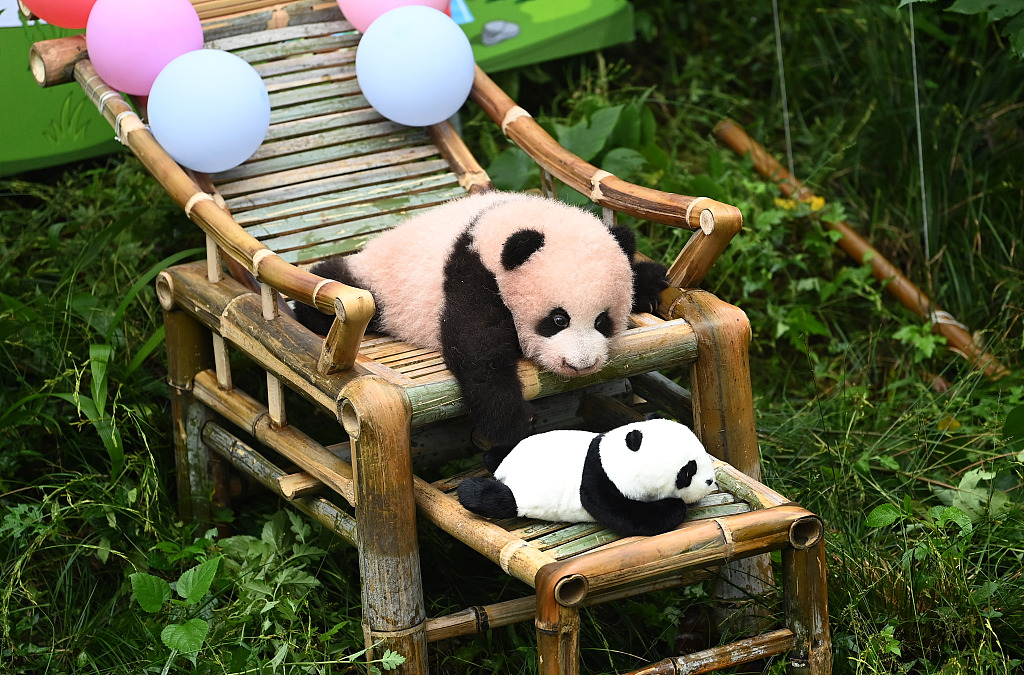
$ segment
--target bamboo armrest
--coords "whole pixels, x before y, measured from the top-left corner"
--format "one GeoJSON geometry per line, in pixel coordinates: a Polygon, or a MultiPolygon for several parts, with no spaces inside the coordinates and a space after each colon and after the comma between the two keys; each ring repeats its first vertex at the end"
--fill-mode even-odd
{"type": "Polygon", "coordinates": [[[32,72],[41,86],[50,86],[76,79],[114,129],[118,140],[129,147],[170,196],[183,208],[187,216],[201,228],[215,244],[257,280],[290,298],[336,315],[336,320],[325,342],[320,361],[320,372],[332,372],[349,368],[353,364],[366,327],[375,312],[374,300],[369,292],[309,273],[287,262],[245,231],[222,206],[214,196],[200,187],[195,176],[178,165],[159,144],[124,97],[103,82],[88,59],[81,35],[36,43],[31,51],[32,72]]]}
{"type": "Polygon", "coordinates": [[[596,204],[639,218],[696,231],[669,270],[669,284],[681,288],[697,286],[718,257],[742,226],[742,215],[737,208],[708,198],[679,195],[632,184],[594,166],[563,147],[477,66],[471,97],[502,129],[503,133],[544,169],[567,185],[589,197],[596,204]]]}

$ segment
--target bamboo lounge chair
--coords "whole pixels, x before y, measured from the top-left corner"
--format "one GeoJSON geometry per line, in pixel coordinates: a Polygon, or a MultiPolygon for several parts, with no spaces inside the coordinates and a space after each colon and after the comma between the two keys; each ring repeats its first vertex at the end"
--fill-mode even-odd
{"type": "Polygon", "coordinates": [[[357,249],[368,237],[412,212],[463,194],[492,189],[488,177],[447,122],[425,129],[399,127],[378,117],[359,94],[352,67],[358,37],[331,2],[306,1],[270,8],[268,1],[198,2],[209,46],[233,51],[256,65],[272,93],[273,121],[269,138],[246,164],[216,176],[197,175],[176,165],[157,143],[127,101],[96,77],[79,37],[35,45],[32,70],[45,86],[76,79],[137,157],[207,236],[208,261],[171,267],[159,276],[157,290],[165,315],[180,505],[184,517],[202,519],[213,501],[226,500],[225,466],[235,467],[359,548],[365,641],[406,656],[405,673],[427,672],[427,643],[534,618],[541,673],[578,673],[579,607],[646,591],[711,580],[723,615],[734,615],[755,633],[718,648],[666,659],[636,673],[703,672],[784,653],[791,673],[831,672],[822,523],[817,517],[761,484],[747,356],[750,328],[742,312],[696,287],[742,224],[738,210],[723,203],[633,186],[572,156],[478,69],[471,99],[538,163],[549,189],[557,180],[590,197],[610,222],[619,213],[694,232],[672,266],[658,314],[636,314],[602,373],[566,382],[524,361],[519,370],[526,396],[535,401],[539,429],[571,425],[616,426],[653,407],[694,422],[696,432],[716,458],[720,491],[697,505],[686,524],[664,535],[623,539],[595,526],[515,520],[494,522],[467,513],[452,494],[462,475],[429,482],[418,475],[420,465],[438,457],[474,451],[458,389],[439,354],[363,332],[374,308],[369,293],[309,274],[304,267],[329,254],[357,249]],[[497,563],[503,571],[536,590],[523,598],[470,608],[445,616],[427,618],[421,581],[417,515],[497,563]],[[342,425],[350,442],[323,446],[287,418],[285,402],[295,391],[342,425]],[[284,296],[337,315],[326,340],[312,334],[282,309],[284,296]],[[227,350],[243,354],[267,374],[263,402],[234,385],[227,350]],[[773,583],[769,552],[781,550],[781,618],[773,621],[755,608],[773,583]],[[690,363],[692,396],[657,370],[690,363]]]}

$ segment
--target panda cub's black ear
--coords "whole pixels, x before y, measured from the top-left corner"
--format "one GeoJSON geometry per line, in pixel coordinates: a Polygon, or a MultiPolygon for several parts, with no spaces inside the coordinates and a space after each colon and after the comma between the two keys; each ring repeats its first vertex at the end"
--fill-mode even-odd
{"type": "Polygon", "coordinates": [[[640,449],[642,441],[642,432],[639,430],[633,430],[628,432],[625,438],[626,447],[635,452],[640,449]]]}
{"type": "Polygon", "coordinates": [[[537,251],[544,245],[545,239],[543,233],[532,229],[523,229],[512,234],[505,242],[502,249],[501,262],[506,271],[512,271],[524,263],[537,251]]]}
{"type": "Polygon", "coordinates": [[[636,235],[631,228],[625,225],[618,225],[611,228],[611,233],[629,260],[632,261],[637,251],[636,235]]]}

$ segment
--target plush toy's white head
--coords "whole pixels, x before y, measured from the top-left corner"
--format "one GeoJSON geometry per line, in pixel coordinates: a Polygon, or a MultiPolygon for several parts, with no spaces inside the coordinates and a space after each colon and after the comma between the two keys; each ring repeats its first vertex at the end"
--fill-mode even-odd
{"type": "Polygon", "coordinates": [[[641,502],[671,497],[680,498],[689,504],[698,501],[717,489],[712,458],[691,430],[682,424],[666,419],[653,419],[619,427],[605,434],[600,446],[601,463],[607,475],[624,496],[641,502]]]}
{"type": "Polygon", "coordinates": [[[605,225],[589,212],[550,199],[518,195],[482,211],[473,229],[474,246],[486,267],[494,273],[504,302],[511,311],[524,355],[552,372],[569,377],[589,374],[601,368],[607,360],[610,339],[625,329],[633,294],[633,275],[631,263],[620,244],[605,225]]]}

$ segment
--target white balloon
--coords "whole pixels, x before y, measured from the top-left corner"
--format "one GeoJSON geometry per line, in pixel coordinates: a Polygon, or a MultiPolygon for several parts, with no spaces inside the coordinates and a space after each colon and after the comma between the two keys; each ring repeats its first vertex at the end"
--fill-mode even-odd
{"type": "Polygon", "coordinates": [[[241,164],[259,148],[268,130],[270,121],[270,104],[268,92],[259,74],[242,58],[221,50],[201,49],[178,56],[161,70],[153,84],[148,102],[149,125],[154,137],[173,159],[185,167],[204,173],[215,173],[227,170],[241,164]]]}
{"type": "Polygon", "coordinates": [[[430,7],[411,5],[390,10],[371,22],[359,44],[356,57],[356,73],[361,88],[369,103],[383,116],[393,121],[410,126],[426,126],[444,121],[456,113],[468,97],[473,82],[475,63],[470,42],[460,27],[446,14],[430,7]]]}

